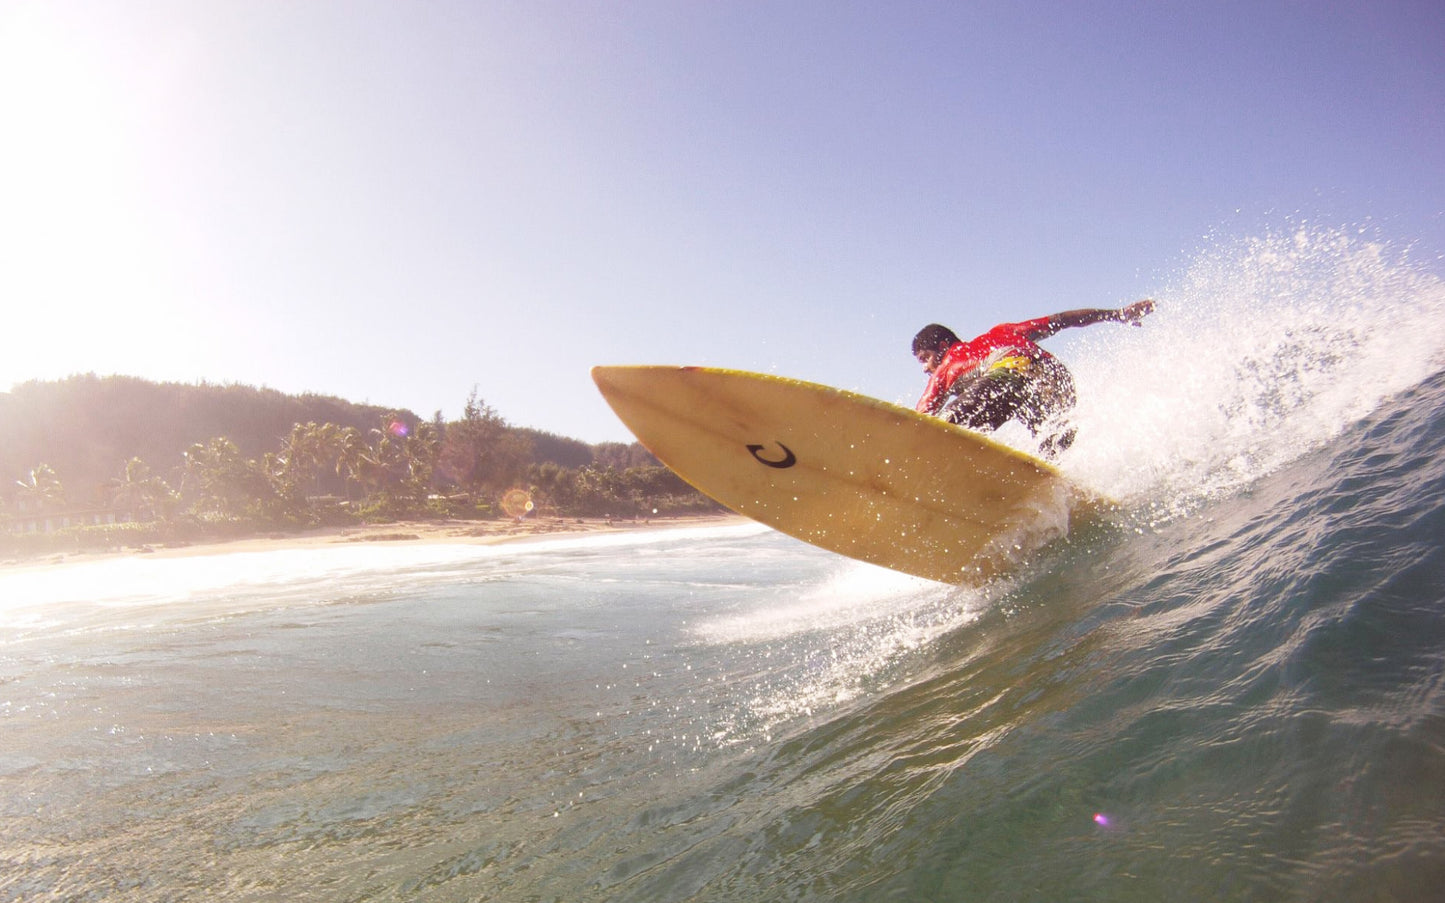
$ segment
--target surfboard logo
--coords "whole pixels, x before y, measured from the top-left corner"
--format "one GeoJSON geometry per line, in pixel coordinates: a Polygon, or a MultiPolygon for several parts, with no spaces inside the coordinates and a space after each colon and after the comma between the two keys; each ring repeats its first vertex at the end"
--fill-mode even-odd
{"type": "Polygon", "coordinates": [[[792,450],[778,441],[777,446],[783,451],[784,455],[781,459],[772,459],[764,457],[761,453],[765,446],[760,444],[750,444],[745,447],[758,462],[772,468],[783,469],[794,466],[797,460],[792,450]]]}

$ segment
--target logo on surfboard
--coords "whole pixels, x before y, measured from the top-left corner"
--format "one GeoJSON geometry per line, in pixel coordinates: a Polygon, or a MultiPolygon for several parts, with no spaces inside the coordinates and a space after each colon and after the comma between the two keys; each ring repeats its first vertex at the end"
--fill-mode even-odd
{"type": "Polygon", "coordinates": [[[776,445],[784,452],[783,457],[774,459],[775,458],[764,457],[761,453],[766,446],[759,444],[750,444],[745,447],[758,462],[772,468],[783,469],[794,466],[797,460],[792,450],[782,443],[777,441],[776,445]]]}

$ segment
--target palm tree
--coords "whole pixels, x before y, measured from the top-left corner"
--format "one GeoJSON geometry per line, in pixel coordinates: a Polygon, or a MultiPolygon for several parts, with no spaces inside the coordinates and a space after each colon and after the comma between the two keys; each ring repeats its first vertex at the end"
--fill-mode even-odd
{"type": "Polygon", "coordinates": [[[148,465],[138,457],[134,457],[127,462],[122,477],[113,479],[112,504],[135,520],[159,517],[163,519],[169,515],[169,506],[175,495],[163,479],[152,474],[148,465]]]}
{"type": "Polygon", "coordinates": [[[431,423],[419,423],[414,431],[402,439],[401,452],[406,467],[407,477],[405,482],[411,494],[419,500],[424,498],[430,486],[441,446],[439,434],[431,423]]]}
{"type": "MultiPolygon", "coordinates": [[[[294,424],[291,432],[284,441],[280,457],[282,463],[279,476],[291,491],[301,492],[303,484],[309,484],[308,494],[320,494],[320,481],[323,468],[337,465],[341,448],[343,431],[336,424],[328,422],[320,425],[313,421],[305,424],[294,424]]],[[[338,466],[337,473],[341,476],[341,470],[338,466]]]]}
{"type": "Polygon", "coordinates": [[[320,489],[321,471],[327,468],[335,468],[337,475],[341,476],[338,460],[344,446],[344,431],[335,423],[327,422],[314,429],[312,436],[312,445],[313,465],[315,469],[315,486],[319,494],[320,489]]]}
{"type": "Polygon", "coordinates": [[[306,471],[314,465],[315,457],[314,442],[315,422],[304,424],[294,423],[289,435],[283,440],[275,476],[285,485],[286,490],[298,491],[306,471]]]}
{"type": "Polygon", "coordinates": [[[369,439],[353,428],[347,437],[345,449],[345,459],[348,472],[361,487],[366,497],[381,493],[390,481],[392,464],[396,456],[392,442],[385,428],[370,430],[369,439]]]}
{"type": "Polygon", "coordinates": [[[54,507],[64,502],[64,489],[58,477],[49,465],[41,463],[32,468],[26,480],[19,480],[15,482],[22,491],[21,497],[27,506],[39,511],[54,507]]]}
{"type": "Polygon", "coordinates": [[[278,465],[279,459],[273,455],[267,455],[266,465],[243,458],[237,446],[228,438],[216,437],[205,443],[196,443],[185,453],[188,487],[196,496],[195,508],[201,513],[227,518],[245,517],[274,513],[278,499],[273,478],[267,466],[278,465]]]}
{"type": "Polygon", "coordinates": [[[367,469],[364,463],[369,451],[365,441],[359,430],[353,427],[346,427],[338,432],[333,447],[335,473],[344,480],[348,501],[352,501],[350,489],[353,483],[364,486],[363,472],[367,469]]]}

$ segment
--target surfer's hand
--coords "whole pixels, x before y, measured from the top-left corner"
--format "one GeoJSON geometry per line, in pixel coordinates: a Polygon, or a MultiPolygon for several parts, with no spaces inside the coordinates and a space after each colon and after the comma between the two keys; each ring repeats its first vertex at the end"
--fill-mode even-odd
{"type": "Polygon", "coordinates": [[[1151,299],[1145,299],[1120,309],[1119,312],[1121,321],[1136,326],[1140,326],[1143,317],[1153,312],[1155,308],[1155,302],[1151,299]]]}

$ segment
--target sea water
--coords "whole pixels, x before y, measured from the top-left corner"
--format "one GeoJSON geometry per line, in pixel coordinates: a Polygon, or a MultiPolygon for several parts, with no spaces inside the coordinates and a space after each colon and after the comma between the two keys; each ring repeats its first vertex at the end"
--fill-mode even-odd
{"type": "Polygon", "coordinates": [[[1304,230],[1209,251],[1159,294],[1161,309],[1142,331],[1083,337],[1061,350],[1080,380],[1080,442],[1063,464],[1070,475],[1122,501],[1118,515],[1052,546],[1007,579],[971,589],[941,586],[842,559],[753,525],[587,536],[496,546],[350,546],[170,559],[143,556],[0,572],[0,900],[149,901],[188,900],[1038,900],[1436,900],[1445,880],[1445,294],[1439,281],[1357,237],[1304,230]]]}

